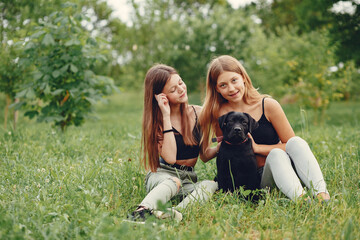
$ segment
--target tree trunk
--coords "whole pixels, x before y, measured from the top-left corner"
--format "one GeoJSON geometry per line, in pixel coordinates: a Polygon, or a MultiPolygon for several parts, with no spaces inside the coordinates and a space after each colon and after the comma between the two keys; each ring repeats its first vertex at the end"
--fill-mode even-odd
{"type": "Polygon", "coordinates": [[[9,106],[11,103],[11,99],[9,95],[7,93],[6,96],[6,103],[4,117],[4,128],[6,131],[7,127],[7,122],[8,116],[9,106]]]}
{"type": "MultiPolygon", "coordinates": [[[[18,112],[20,111],[16,110],[14,112],[14,130],[16,130],[16,126],[18,119],[19,112],[18,114],[18,112]]],[[[19,98],[15,98],[14,102],[17,103],[19,102],[19,98]]]]}

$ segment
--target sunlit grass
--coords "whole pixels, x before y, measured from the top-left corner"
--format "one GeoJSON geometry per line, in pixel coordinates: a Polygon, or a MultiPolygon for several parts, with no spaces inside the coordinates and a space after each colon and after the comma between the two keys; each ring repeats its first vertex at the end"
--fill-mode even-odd
{"type": "MultiPolygon", "coordinates": [[[[142,104],[142,93],[122,93],[109,98],[109,104],[100,104],[97,108],[98,120],[90,120],[80,127],[71,127],[64,133],[52,128],[48,124],[40,123],[20,117],[17,131],[0,127],[0,239],[137,239],[326,239],[360,239],[360,233],[360,168],[359,157],[360,129],[359,125],[360,113],[359,103],[335,103],[329,110],[323,125],[315,126],[311,125],[311,112],[289,105],[284,108],[297,134],[306,139],[317,157],[333,199],[328,207],[318,204],[309,205],[292,202],[275,189],[269,193],[257,204],[245,201],[234,194],[216,193],[209,202],[201,205],[195,204],[183,212],[184,219],[179,224],[170,220],[161,221],[151,218],[149,223],[142,226],[135,226],[121,221],[145,196],[144,180],[145,172],[140,165],[140,147],[142,104]]],[[[196,167],[200,180],[213,178],[216,172],[214,159],[205,165],[200,160],[196,167]]],[[[199,96],[193,95],[191,101],[199,103],[199,96]]]]}

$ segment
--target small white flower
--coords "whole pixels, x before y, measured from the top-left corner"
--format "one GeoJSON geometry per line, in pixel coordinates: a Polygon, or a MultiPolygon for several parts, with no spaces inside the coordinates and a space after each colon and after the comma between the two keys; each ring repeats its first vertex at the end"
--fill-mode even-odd
{"type": "Polygon", "coordinates": [[[109,203],[107,202],[105,202],[105,206],[108,207],[109,205],[109,203]]]}
{"type": "Polygon", "coordinates": [[[113,164],[113,161],[109,161],[109,164],[113,164]]]}
{"type": "Polygon", "coordinates": [[[43,167],[41,170],[42,174],[43,173],[46,171],[43,167]]]}
{"type": "Polygon", "coordinates": [[[29,190],[29,186],[25,186],[25,190],[29,190]]]}
{"type": "Polygon", "coordinates": [[[45,179],[45,182],[48,183],[51,181],[49,179],[45,179]]]}
{"type": "Polygon", "coordinates": [[[37,187],[40,188],[41,186],[40,182],[39,184],[38,182],[37,187]]]}
{"type": "Polygon", "coordinates": [[[42,170],[38,169],[37,168],[37,172],[40,172],[42,170]]]}
{"type": "Polygon", "coordinates": [[[133,190],[137,190],[138,188],[139,187],[135,185],[134,187],[133,185],[133,190]]]}
{"type": "Polygon", "coordinates": [[[8,135],[11,135],[12,134],[10,130],[8,133],[8,135]]]}
{"type": "Polygon", "coordinates": [[[136,177],[132,177],[132,180],[135,181],[136,179],[136,177]]]}

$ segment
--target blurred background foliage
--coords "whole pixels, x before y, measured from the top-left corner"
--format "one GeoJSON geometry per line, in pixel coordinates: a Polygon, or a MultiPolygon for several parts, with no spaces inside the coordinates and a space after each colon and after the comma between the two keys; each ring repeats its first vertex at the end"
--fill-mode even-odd
{"type": "MultiPolygon", "coordinates": [[[[213,0],[209,1],[197,0],[158,0],[128,1],[133,10],[130,23],[125,23],[112,15],[114,10],[103,0],[72,0],[71,3],[77,4],[76,11],[86,16],[81,22],[82,30],[97,42],[97,49],[103,60],[94,63],[91,69],[96,75],[110,77],[122,91],[142,89],[143,80],[147,69],[156,63],[165,63],[176,68],[188,86],[190,92],[198,92],[204,97],[207,66],[213,57],[224,54],[232,55],[243,63],[259,92],[270,94],[285,103],[294,102],[323,114],[332,101],[358,99],[360,91],[359,71],[360,61],[360,35],[359,31],[360,13],[360,1],[313,0],[259,0],[245,6],[235,9],[225,0],[213,0]],[[348,11],[335,10],[346,1],[348,11]]],[[[6,97],[5,111],[12,102],[18,101],[16,95],[32,82],[37,81],[31,73],[40,66],[24,64],[24,48],[42,23],[47,21],[54,12],[62,8],[66,0],[0,0],[0,55],[2,62],[0,66],[0,90],[6,97]]]]}

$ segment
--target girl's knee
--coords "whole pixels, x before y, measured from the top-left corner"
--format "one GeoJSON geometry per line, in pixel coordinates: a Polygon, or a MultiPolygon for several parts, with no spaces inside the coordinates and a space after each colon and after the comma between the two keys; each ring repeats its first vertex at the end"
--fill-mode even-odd
{"type": "Polygon", "coordinates": [[[286,151],[290,150],[292,148],[296,148],[307,147],[308,145],[306,141],[300,137],[299,136],[295,136],[291,138],[287,141],[286,146],[286,151]]]}
{"type": "Polygon", "coordinates": [[[275,148],[271,150],[267,157],[266,162],[270,163],[269,164],[281,162],[284,160],[281,160],[288,157],[286,153],[286,152],[279,148],[275,148]]]}

